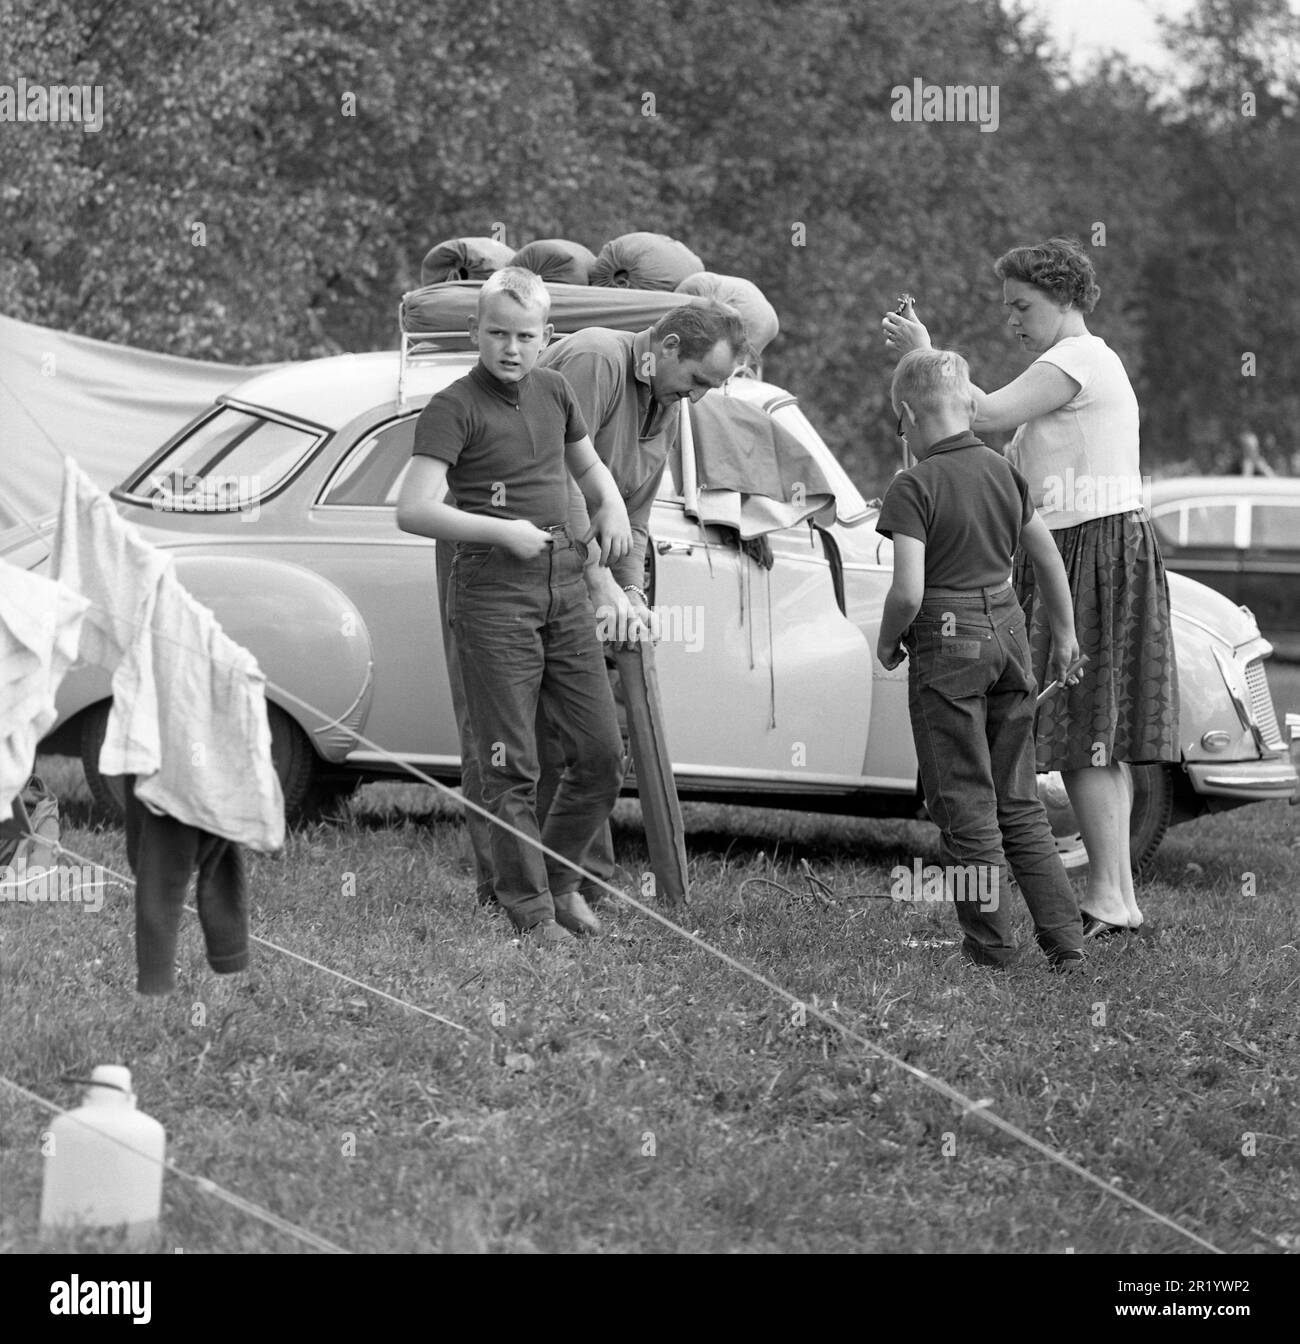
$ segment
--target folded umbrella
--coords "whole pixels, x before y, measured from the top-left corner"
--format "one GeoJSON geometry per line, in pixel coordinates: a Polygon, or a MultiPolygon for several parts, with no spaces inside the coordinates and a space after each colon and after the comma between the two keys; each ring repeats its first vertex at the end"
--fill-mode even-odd
{"type": "Polygon", "coordinates": [[[635,776],[657,892],[666,903],[674,905],[689,903],[689,882],[683,825],[665,733],[652,644],[648,641],[618,645],[615,656],[622,684],[635,776]]]}

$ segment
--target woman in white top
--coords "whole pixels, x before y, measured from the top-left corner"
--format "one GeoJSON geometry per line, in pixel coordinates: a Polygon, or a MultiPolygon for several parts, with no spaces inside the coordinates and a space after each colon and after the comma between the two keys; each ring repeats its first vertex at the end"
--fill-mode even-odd
{"type": "MultiPolygon", "coordinates": [[[[1142,504],[1137,401],[1121,362],[1104,341],[1088,332],[1085,318],[1101,295],[1090,258],[1074,240],[1054,238],[1043,244],[1012,249],[996,262],[1012,335],[1035,359],[1022,374],[996,393],[975,392],[975,432],[1017,430],[1006,455],[1028,480],[1031,496],[1061,551],[1074,597],[1077,638],[1089,661],[1077,685],[1063,688],[1040,709],[1037,737],[1038,770],[1061,770],[1091,862],[1086,896],[1082,899],[1086,937],[1138,928],[1144,919],[1134,897],[1129,833],[1133,795],[1128,764],[1177,760],[1177,690],[1167,584],[1158,546],[1142,504]]],[[[1029,627],[1036,675],[1043,680],[1049,641],[1042,604],[1036,601],[1032,563],[1021,552],[1013,574],[1029,627]]],[[[931,345],[928,333],[909,304],[905,314],[889,313],[882,323],[888,345],[902,352],[931,345]]]]}

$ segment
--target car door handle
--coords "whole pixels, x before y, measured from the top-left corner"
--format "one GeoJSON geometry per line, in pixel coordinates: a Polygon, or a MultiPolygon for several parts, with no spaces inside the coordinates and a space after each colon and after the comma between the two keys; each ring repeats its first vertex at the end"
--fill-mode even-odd
{"type": "Polygon", "coordinates": [[[691,543],[672,541],[660,541],[655,544],[657,553],[662,555],[671,553],[692,555],[695,545],[691,543]]]}

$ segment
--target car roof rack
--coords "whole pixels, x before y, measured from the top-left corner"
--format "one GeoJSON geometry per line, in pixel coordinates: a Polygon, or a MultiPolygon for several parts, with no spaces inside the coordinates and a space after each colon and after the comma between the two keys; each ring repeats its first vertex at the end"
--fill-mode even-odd
{"type": "Polygon", "coordinates": [[[429,362],[432,356],[455,350],[467,350],[472,348],[467,331],[463,328],[459,330],[408,331],[402,325],[404,317],[404,301],[399,307],[400,351],[397,391],[397,410],[404,410],[406,405],[408,376],[411,370],[429,362]]]}
{"type": "MultiPolygon", "coordinates": [[[[399,303],[400,359],[397,396],[399,409],[404,407],[410,371],[432,355],[473,348],[467,332],[468,319],[475,313],[483,281],[446,281],[407,292],[399,303]]],[[[661,291],[547,283],[552,302],[549,317],[558,338],[593,326],[636,332],[653,325],[664,313],[686,305],[705,306],[712,301],[706,297],[661,291]]]]}

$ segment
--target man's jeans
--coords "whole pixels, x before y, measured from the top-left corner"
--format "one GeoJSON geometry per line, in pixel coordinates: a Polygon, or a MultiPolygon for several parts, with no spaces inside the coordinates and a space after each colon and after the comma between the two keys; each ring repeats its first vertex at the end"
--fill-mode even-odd
{"type": "MultiPolygon", "coordinates": [[[[463,543],[457,546],[448,583],[447,618],[455,643],[484,806],[498,819],[576,863],[607,818],[624,779],[622,740],[578,552],[563,529],[555,529],[555,545],[531,560],[518,560],[502,548],[463,543]],[[560,734],[567,764],[543,825],[539,829],[536,807],[539,770],[536,720],[539,702],[560,734]]],[[[490,841],[495,896],[521,930],[555,915],[551,892],[574,889],[575,873],[500,826],[492,826],[490,841]]]]}
{"type": "Polygon", "coordinates": [[[927,589],[921,608],[904,640],[909,653],[909,707],[927,809],[941,831],[941,856],[949,875],[963,868],[968,897],[971,872],[998,878],[980,885],[993,899],[956,901],[966,957],[980,964],[1006,964],[1016,954],[1012,918],[1001,895],[1005,890],[1005,865],[1009,865],[1032,916],[1039,945],[1050,958],[1082,947],[1082,927],[1076,899],[1058,854],[1036,786],[1034,727],[1037,691],[1021,609],[1010,585],[971,591],[927,589]]]}

